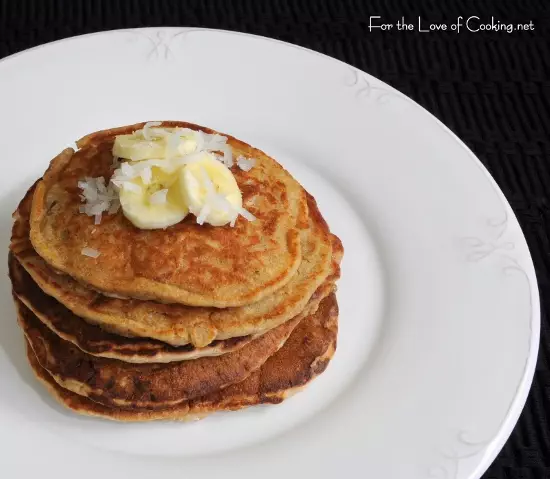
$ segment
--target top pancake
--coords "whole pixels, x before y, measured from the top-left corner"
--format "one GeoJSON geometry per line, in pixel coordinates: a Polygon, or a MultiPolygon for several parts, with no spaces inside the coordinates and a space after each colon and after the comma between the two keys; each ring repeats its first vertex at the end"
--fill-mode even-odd
{"type": "MultiPolygon", "coordinates": [[[[239,217],[234,228],[196,224],[194,216],[190,215],[182,222],[163,230],[142,230],[131,224],[120,211],[113,215],[104,215],[100,225],[94,225],[94,218],[79,212],[80,200],[77,183],[85,177],[105,177],[107,181],[113,173],[111,149],[116,135],[130,133],[144,126],[139,124],[94,133],[76,142],[80,150],[66,149],[52,161],[42,180],[37,184],[31,209],[30,238],[38,254],[54,268],[99,291],[120,296],[197,306],[210,306],[220,308],[250,304],[267,296],[288,283],[299,267],[301,260],[300,230],[308,227],[306,194],[297,181],[273,159],[261,151],[227,135],[233,154],[256,158],[256,165],[247,173],[235,166],[231,169],[243,195],[243,204],[257,219],[251,222],[239,217]],[[96,259],[81,254],[85,246],[101,252],[96,259]]],[[[217,132],[200,126],[183,122],[163,122],[161,126],[190,128],[212,134],[217,132]]]]}
{"type": "Polygon", "coordinates": [[[58,273],[37,254],[29,240],[29,218],[34,188],[30,188],[15,212],[10,249],[43,292],[53,297],[78,316],[109,331],[122,335],[154,338],[174,346],[181,346],[190,343],[201,348],[216,340],[222,340],[239,336],[254,335],[271,329],[295,316],[304,308],[312,294],[330,273],[334,274],[336,266],[331,266],[331,251],[333,261],[339,263],[344,250],[339,239],[330,233],[327,225],[319,211],[314,198],[307,194],[310,227],[300,232],[304,260],[300,264],[298,270],[288,283],[272,294],[250,305],[221,309],[209,307],[195,307],[178,304],[164,304],[154,301],[147,301],[109,297],[81,284],[67,275],[58,273]]]}

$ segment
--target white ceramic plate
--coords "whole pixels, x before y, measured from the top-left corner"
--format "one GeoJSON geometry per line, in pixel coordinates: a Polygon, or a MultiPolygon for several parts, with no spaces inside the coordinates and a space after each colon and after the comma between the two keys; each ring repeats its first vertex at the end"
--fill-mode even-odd
{"type": "Polygon", "coordinates": [[[6,255],[13,211],[20,197],[58,151],[90,131],[146,120],[182,119],[235,135],[275,156],[313,193],[333,230],[342,238],[346,250],[338,296],[341,313],[338,351],[328,370],[305,391],[281,405],[215,416],[193,424],[162,423],[125,425],[79,417],[58,406],[35,381],[25,360],[22,336],[17,328],[5,271],[1,285],[0,347],[0,475],[4,477],[79,478],[115,477],[220,477],[259,478],[302,477],[331,478],[345,475],[376,478],[479,478],[505,442],[524,405],[534,370],[540,327],[538,290],[531,258],[519,225],[498,187],[472,153],[444,126],[415,103],[373,77],[323,55],[265,38],[218,31],[165,28],[108,32],[61,41],[7,58],[0,63],[1,242],[6,255]]]}

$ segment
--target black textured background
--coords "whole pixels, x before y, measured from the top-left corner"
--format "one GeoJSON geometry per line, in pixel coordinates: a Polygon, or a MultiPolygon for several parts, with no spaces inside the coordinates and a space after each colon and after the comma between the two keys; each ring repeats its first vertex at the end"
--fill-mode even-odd
{"type": "Polygon", "coordinates": [[[477,155],[493,175],[516,212],[532,252],[538,277],[542,304],[542,340],[534,383],[525,409],[513,435],[483,479],[550,479],[550,371],[549,299],[546,295],[550,279],[550,0],[514,0],[478,1],[443,0],[333,1],[296,0],[258,1],[160,0],[58,1],[0,0],[0,57],[43,43],[74,35],[110,29],[145,26],[199,26],[248,32],[276,38],[304,46],[338,58],[370,73],[410,96],[449,126],[477,155]],[[536,28],[530,32],[441,32],[433,33],[368,31],[369,15],[379,15],[392,24],[402,16],[414,23],[419,15],[426,21],[452,23],[459,16],[476,15],[487,21],[492,17],[506,23],[527,23],[532,19],[536,28]]]}

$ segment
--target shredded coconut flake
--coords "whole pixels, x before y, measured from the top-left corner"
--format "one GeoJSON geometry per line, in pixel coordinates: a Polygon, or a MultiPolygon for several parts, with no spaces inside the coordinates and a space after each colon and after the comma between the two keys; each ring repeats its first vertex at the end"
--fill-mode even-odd
{"type": "Polygon", "coordinates": [[[233,161],[232,150],[230,146],[229,145],[225,145],[221,150],[223,153],[223,160],[225,165],[230,169],[233,165],[233,161]]]}
{"type": "Polygon", "coordinates": [[[240,169],[247,172],[251,170],[255,165],[256,161],[253,157],[248,159],[241,155],[237,158],[237,164],[240,169]]]}
{"type": "Polygon", "coordinates": [[[147,166],[140,171],[140,176],[142,180],[144,185],[148,185],[151,183],[152,177],[152,168],[147,166]]]}
{"type": "Polygon", "coordinates": [[[152,141],[152,137],[150,132],[150,128],[155,126],[159,126],[163,123],[159,122],[147,122],[144,126],[142,132],[143,138],[148,141],[152,141]]]}
{"type": "Polygon", "coordinates": [[[114,214],[119,211],[120,206],[120,202],[118,198],[114,199],[113,199],[109,208],[107,212],[110,215],[114,214]]]}
{"type": "Polygon", "coordinates": [[[226,213],[228,213],[233,209],[231,204],[227,199],[226,197],[221,194],[217,193],[212,197],[212,203],[215,204],[216,208],[221,210],[226,213]]]}
{"type": "Polygon", "coordinates": [[[166,148],[166,156],[168,160],[178,154],[178,149],[179,145],[182,140],[178,130],[171,132],[167,139],[166,148]]]}
{"type": "Polygon", "coordinates": [[[242,208],[237,208],[239,214],[249,221],[255,221],[257,218],[251,213],[245,209],[241,207],[242,208]]]}
{"type": "Polygon", "coordinates": [[[167,200],[167,197],[168,189],[162,189],[150,195],[149,199],[150,203],[156,205],[161,204],[165,204],[167,200]]]}
{"type": "Polygon", "coordinates": [[[93,258],[97,258],[100,254],[100,252],[99,251],[92,248],[87,247],[83,247],[85,248],[82,248],[81,253],[82,255],[87,256],[93,258]]]}
{"type": "Polygon", "coordinates": [[[197,224],[202,225],[207,217],[211,210],[211,208],[209,204],[205,204],[201,209],[200,213],[196,220],[197,224]]]}
{"type": "Polygon", "coordinates": [[[206,150],[205,149],[205,135],[202,131],[198,130],[200,131],[194,131],[193,134],[194,138],[196,142],[196,150],[194,150],[198,152],[206,150]]]}
{"type": "Polygon", "coordinates": [[[221,136],[223,135],[213,134],[214,135],[204,134],[205,142],[204,149],[208,151],[222,151],[226,147],[227,137],[221,136]]]}
{"type": "Polygon", "coordinates": [[[136,175],[136,170],[127,162],[125,162],[121,164],[120,172],[125,176],[131,179],[135,177],[136,175]]]}
{"type": "Polygon", "coordinates": [[[85,179],[78,182],[78,187],[82,190],[81,199],[84,204],[79,206],[79,211],[89,216],[94,216],[94,222],[97,226],[101,221],[102,213],[110,210],[111,204],[115,199],[118,200],[117,194],[115,190],[115,186],[111,184],[106,185],[104,177],[93,178],[87,177],[85,179]]]}
{"type": "Polygon", "coordinates": [[[99,177],[97,178],[96,179],[96,186],[99,194],[104,193],[106,193],[105,177],[99,177]]]}

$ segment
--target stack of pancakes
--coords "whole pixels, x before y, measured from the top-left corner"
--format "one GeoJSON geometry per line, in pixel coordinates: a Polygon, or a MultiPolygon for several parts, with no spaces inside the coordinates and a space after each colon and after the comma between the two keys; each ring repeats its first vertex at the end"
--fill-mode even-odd
{"type": "MultiPolygon", "coordinates": [[[[54,159],[45,173],[26,194],[15,212],[9,258],[9,269],[19,323],[25,335],[29,362],[37,377],[60,402],[76,412],[117,420],[196,419],[217,411],[232,410],[263,403],[278,403],[324,371],[336,348],[338,309],[334,292],[343,250],[340,240],[330,232],[313,199],[290,174],[266,154],[234,138],[227,137],[234,154],[256,159],[254,167],[246,172],[236,165],[231,168],[243,196],[243,206],[257,218],[252,222],[240,217],[234,227],[199,225],[191,214],[179,224],[160,230],[142,230],[132,225],[121,212],[102,216],[100,224],[81,212],[78,183],[83,177],[103,177],[108,181],[113,171],[112,146],[116,135],[132,132],[144,126],[139,124],[90,134],[77,142],[78,150],[67,149],[54,159]]],[[[183,127],[215,134],[207,128],[181,122],[163,122],[163,127],[183,127]]]]}

